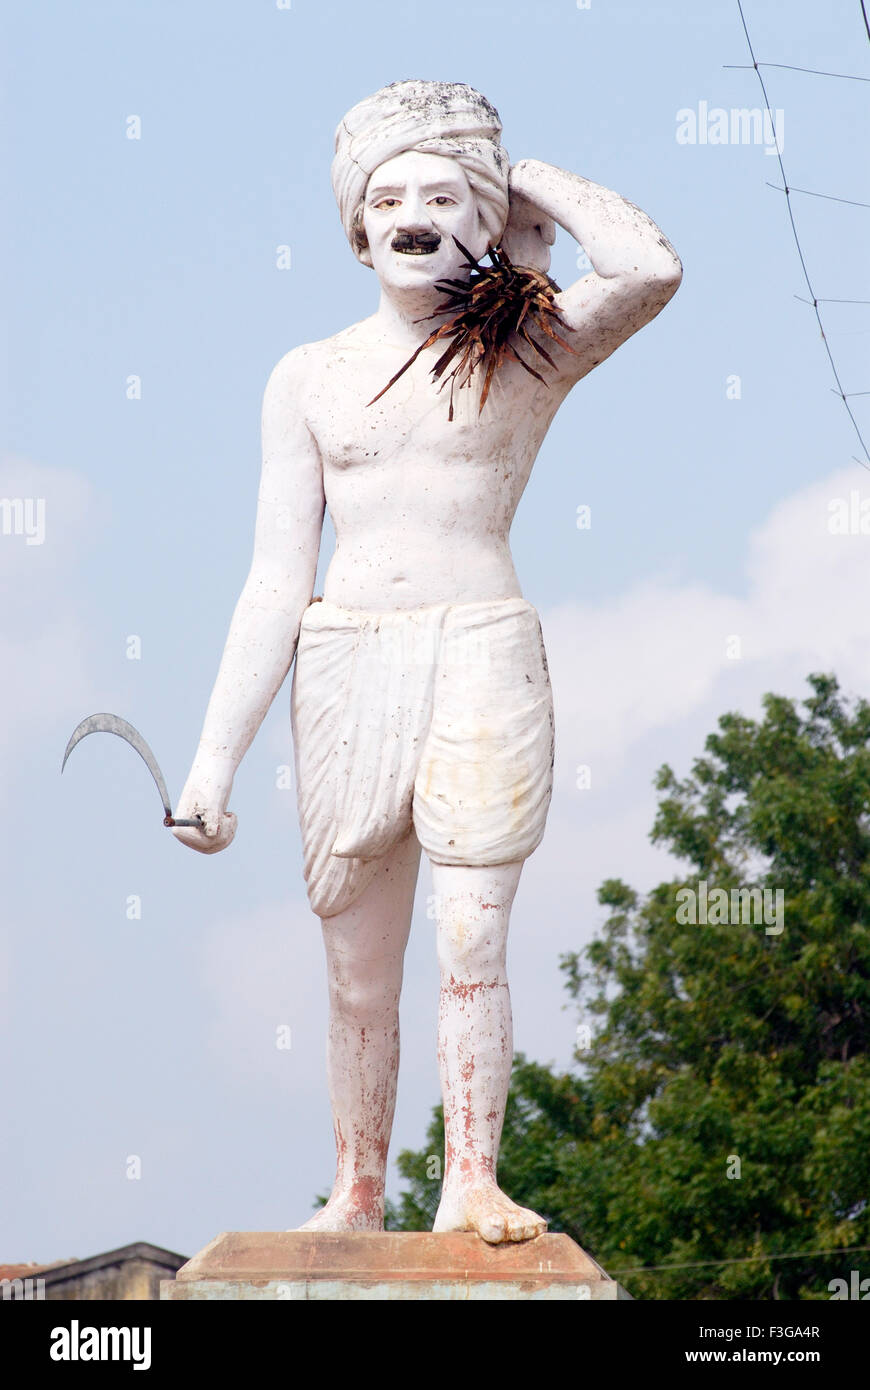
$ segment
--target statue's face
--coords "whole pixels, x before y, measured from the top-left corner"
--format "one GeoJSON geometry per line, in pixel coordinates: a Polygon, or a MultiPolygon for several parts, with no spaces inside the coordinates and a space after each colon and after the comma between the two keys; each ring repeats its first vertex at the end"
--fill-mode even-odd
{"type": "Polygon", "coordinates": [[[362,221],[372,265],[384,286],[400,290],[426,288],[439,279],[460,277],[465,259],[453,240],[454,234],[478,260],[486,252],[487,236],[480,224],[476,198],[459,161],[437,154],[409,151],[381,164],[368,179],[362,221]]]}

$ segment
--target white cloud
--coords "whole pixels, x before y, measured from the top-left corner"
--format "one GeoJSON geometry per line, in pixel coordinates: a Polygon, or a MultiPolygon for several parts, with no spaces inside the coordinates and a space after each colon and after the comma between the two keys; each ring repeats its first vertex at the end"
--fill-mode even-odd
{"type": "Polygon", "coordinates": [[[0,460],[0,498],[10,502],[0,516],[0,599],[3,615],[3,633],[0,639],[0,666],[5,676],[0,688],[0,754],[7,756],[15,747],[23,747],[22,735],[78,713],[94,694],[88,671],[88,632],[82,623],[76,557],[90,530],[99,525],[103,506],[89,483],[79,474],[8,456],[0,460]],[[39,542],[31,545],[20,525],[34,520],[40,518],[39,542]]]}
{"type": "MultiPolygon", "coordinates": [[[[783,688],[787,694],[806,693],[802,680],[811,670],[834,669],[849,689],[865,690],[870,676],[870,607],[865,600],[870,564],[870,535],[835,535],[828,531],[829,501],[862,486],[863,474],[851,468],[836,473],[783,501],[744,545],[736,536],[733,572],[723,576],[722,592],[650,578],[616,598],[597,603],[567,603],[542,614],[556,707],[557,739],[566,757],[597,765],[601,773],[623,764],[630,750],[655,730],[673,729],[679,741],[679,722],[702,708],[729,709],[736,689],[755,703],[762,690],[783,688]],[[728,655],[728,640],[739,638],[741,656],[735,660],[728,655]]],[[[861,494],[870,497],[870,479],[861,494]]]]}
{"type": "Polygon", "coordinates": [[[51,590],[63,593],[64,567],[104,520],[104,504],[88,480],[79,473],[38,463],[21,457],[6,455],[0,458],[0,498],[7,502],[0,519],[0,591],[17,599],[16,610],[31,600],[46,598],[51,590]]]}

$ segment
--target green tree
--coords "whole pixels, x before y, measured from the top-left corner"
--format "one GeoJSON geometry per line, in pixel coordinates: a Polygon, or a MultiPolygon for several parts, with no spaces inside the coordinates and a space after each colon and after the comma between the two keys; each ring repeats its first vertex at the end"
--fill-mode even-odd
{"type": "MultiPolygon", "coordinates": [[[[813,675],[810,696],[801,703],[768,694],[761,722],[727,713],[684,781],[665,765],[656,776],[659,804],[651,836],[689,867],[683,881],[662,883],[644,899],[618,879],[603,883],[598,898],[610,914],[593,944],[560,960],[568,992],[592,1041],[576,1054],[577,1070],[565,1075],[516,1056],[498,1175],[510,1196],[548,1217],[551,1230],[568,1232],[637,1297],[681,1299],[828,1299],[828,1282],[857,1269],[870,1276],[870,1252],[771,1258],[870,1244],[870,1061],[867,1054],[870,995],[870,704],[843,701],[834,676],[813,675]],[[766,920],[746,921],[750,902],[731,897],[731,889],[769,889],[766,920]],[[687,922],[687,888],[700,904],[702,880],[707,886],[709,921],[687,922]],[[714,889],[727,890],[728,916],[719,922],[714,889]],[[777,931],[776,892],[784,913],[777,931]]],[[[429,1229],[439,1196],[431,1159],[444,1153],[438,1109],[421,1153],[401,1152],[397,1166],[408,1184],[389,1215],[394,1229],[429,1229]]]]}

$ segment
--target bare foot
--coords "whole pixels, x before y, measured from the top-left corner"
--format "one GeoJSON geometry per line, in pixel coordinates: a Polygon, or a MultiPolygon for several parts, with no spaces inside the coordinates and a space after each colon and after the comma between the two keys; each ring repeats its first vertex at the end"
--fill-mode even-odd
{"type": "Polygon", "coordinates": [[[384,1205],[383,1188],[372,1179],[359,1179],[347,1189],[335,1189],[326,1205],[316,1213],[298,1229],[304,1231],[337,1232],[362,1231],[383,1231],[384,1205]]]}
{"type": "Polygon", "coordinates": [[[462,1231],[474,1231],[490,1244],[533,1239],[546,1231],[547,1223],[533,1211],[520,1207],[510,1199],[493,1183],[483,1183],[471,1187],[443,1193],[433,1228],[433,1232],[462,1231]]]}

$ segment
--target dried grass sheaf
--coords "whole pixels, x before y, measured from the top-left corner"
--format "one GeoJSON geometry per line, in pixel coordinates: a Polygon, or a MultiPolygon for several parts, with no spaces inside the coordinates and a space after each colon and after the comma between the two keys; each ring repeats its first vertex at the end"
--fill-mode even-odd
{"type": "Polygon", "coordinates": [[[518,354],[516,340],[525,341],[540,358],[555,369],[555,363],[543,346],[528,331],[533,326],[570,352],[576,351],[553,330],[552,323],[567,329],[552,301],[560,289],[546,273],[527,267],[514,265],[501,247],[488,249],[491,266],[480,265],[456,237],[453,238],[471,272],[467,280],[445,280],[436,282],[436,288],[443,291],[447,298],[426,319],[450,313],[454,316],[434,330],[368,405],[373,404],[394,384],[424,350],[441,339],[453,339],[432,369],[433,380],[439,380],[454,359],[460,357],[447,379],[451,382],[448,421],[454,418],[453,393],[458,373],[460,386],[467,385],[478,367],[484,372],[478,415],[486,402],[494,374],[504,360],[515,361],[546,386],[545,377],[518,354]]]}

